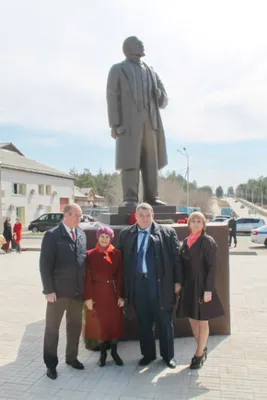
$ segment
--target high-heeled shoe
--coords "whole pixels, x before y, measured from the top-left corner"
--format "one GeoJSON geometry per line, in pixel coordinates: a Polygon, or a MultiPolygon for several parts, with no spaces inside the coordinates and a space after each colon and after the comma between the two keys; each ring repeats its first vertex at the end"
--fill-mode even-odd
{"type": "Polygon", "coordinates": [[[204,356],[205,358],[204,352],[202,356],[194,356],[191,361],[190,368],[191,369],[198,369],[202,367],[204,362],[204,356]]]}

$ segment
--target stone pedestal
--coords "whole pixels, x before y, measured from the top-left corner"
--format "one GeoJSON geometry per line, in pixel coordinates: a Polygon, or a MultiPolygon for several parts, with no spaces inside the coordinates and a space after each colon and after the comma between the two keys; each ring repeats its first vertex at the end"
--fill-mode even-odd
{"type": "MultiPolygon", "coordinates": [[[[110,208],[110,212],[101,213],[98,217],[99,222],[104,224],[116,226],[121,225],[128,225],[129,219],[132,213],[135,211],[136,207],[134,206],[115,206],[110,208]]],[[[180,213],[176,212],[176,206],[154,206],[153,208],[155,215],[155,220],[163,220],[170,219],[176,222],[180,219],[183,219],[189,215],[184,213],[180,213]]]]}
{"type": "MultiPolygon", "coordinates": [[[[230,310],[229,287],[229,258],[228,235],[228,226],[212,224],[207,226],[207,233],[214,238],[218,246],[216,280],[216,287],[225,312],[225,316],[214,319],[210,321],[210,333],[213,335],[225,335],[230,334],[230,310]]],[[[139,337],[137,322],[134,314],[125,317],[125,331],[124,340],[137,340],[139,337]]],[[[180,337],[193,336],[187,319],[180,319],[174,318],[174,323],[175,337],[180,337]]],[[[87,238],[87,243],[88,249],[94,248],[96,244],[96,227],[85,230],[87,238]]],[[[175,229],[179,239],[181,242],[188,234],[188,230],[186,225],[179,225],[177,224],[172,227],[175,229]]],[[[115,236],[114,245],[116,246],[118,242],[119,233],[125,226],[114,227],[115,236]]]]}

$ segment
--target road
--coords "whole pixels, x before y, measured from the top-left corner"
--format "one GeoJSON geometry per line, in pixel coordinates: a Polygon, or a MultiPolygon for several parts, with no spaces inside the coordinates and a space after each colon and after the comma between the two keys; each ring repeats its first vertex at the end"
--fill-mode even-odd
{"type": "Polygon", "coordinates": [[[225,198],[225,201],[227,201],[229,205],[233,210],[239,217],[250,217],[248,216],[255,217],[253,216],[259,217],[260,215],[253,210],[253,214],[249,214],[250,207],[244,206],[244,208],[241,208],[241,203],[238,201],[237,203],[234,198],[228,197],[230,198],[225,198]]]}

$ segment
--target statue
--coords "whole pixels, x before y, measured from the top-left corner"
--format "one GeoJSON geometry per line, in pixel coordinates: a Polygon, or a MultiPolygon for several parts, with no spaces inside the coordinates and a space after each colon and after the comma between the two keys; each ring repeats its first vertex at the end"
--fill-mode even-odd
{"type": "Polygon", "coordinates": [[[109,73],[107,85],[107,96],[108,116],[113,138],[116,140],[116,169],[121,170],[121,174],[124,205],[136,205],[138,201],[139,178],[141,169],[143,184],[143,201],[153,205],[167,205],[158,198],[158,170],[167,165],[167,152],[164,132],[159,109],[167,107],[168,97],[163,85],[155,71],[140,60],[145,56],[143,43],[137,37],[133,36],[126,39],[123,44],[123,51],[126,57],[124,61],[112,66],[109,73]]]}

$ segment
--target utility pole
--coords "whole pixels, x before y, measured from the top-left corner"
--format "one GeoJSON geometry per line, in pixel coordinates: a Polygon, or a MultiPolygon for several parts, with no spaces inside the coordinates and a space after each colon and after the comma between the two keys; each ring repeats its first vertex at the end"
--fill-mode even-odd
{"type": "Polygon", "coordinates": [[[183,147],[183,151],[180,151],[178,148],[177,151],[187,158],[187,162],[186,173],[187,182],[186,199],[187,207],[189,207],[189,176],[189,171],[190,167],[189,162],[189,157],[187,151],[185,147],[183,147]]]}

